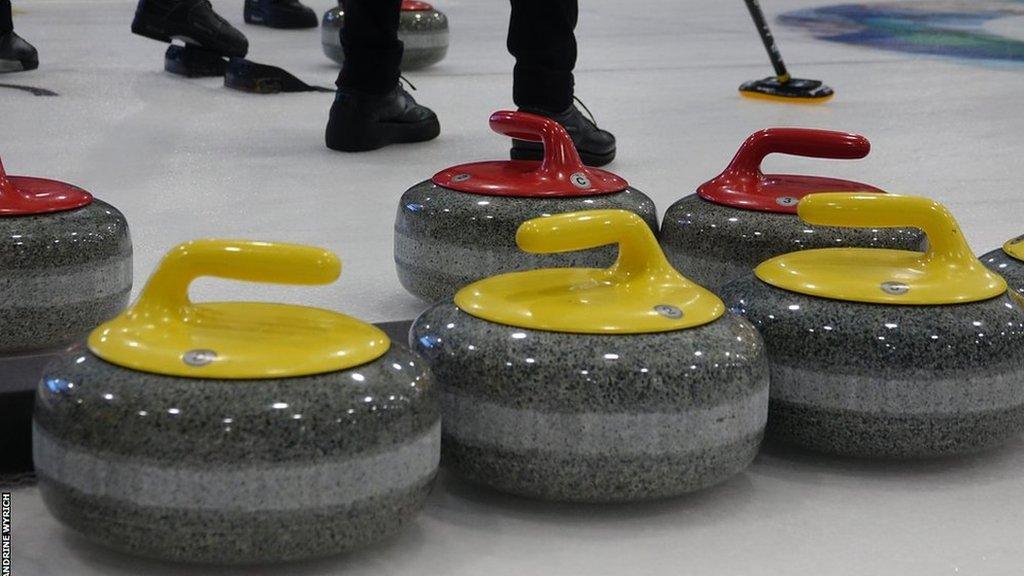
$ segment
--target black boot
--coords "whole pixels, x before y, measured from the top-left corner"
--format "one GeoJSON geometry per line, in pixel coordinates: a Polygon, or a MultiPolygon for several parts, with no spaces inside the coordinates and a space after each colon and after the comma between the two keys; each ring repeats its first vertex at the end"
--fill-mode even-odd
{"type": "Polygon", "coordinates": [[[224,56],[233,57],[245,57],[248,47],[248,41],[244,35],[216,13],[208,0],[140,0],[131,28],[133,33],[163,42],[170,42],[174,38],[224,56]]]}
{"type": "Polygon", "coordinates": [[[318,26],[318,16],[312,9],[301,4],[298,0],[245,0],[244,9],[244,19],[246,23],[263,25],[273,28],[293,29],[300,28],[313,28],[318,26]]]}
{"type": "MultiPolygon", "coordinates": [[[[546,111],[522,108],[521,111],[541,115],[555,120],[564,127],[570,136],[584,164],[591,166],[602,166],[608,164],[616,157],[616,141],[614,135],[607,131],[599,128],[593,121],[583,115],[576,106],[572,105],[565,111],[555,114],[546,111]]],[[[542,143],[514,139],[510,158],[518,160],[541,160],[543,155],[542,143]]]]}
{"type": "Polygon", "coordinates": [[[12,31],[0,35],[0,73],[38,69],[38,54],[36,49],[30,44],[12,31]]]}
{"type": "Polygon", "coordinates": [[[407,93],[400,84],[386,95],[373,95],[339,87],[326,130],[326,144],[329,149],[350,152],[372,150],[394,143],[407,143],[431,140],[439,135],[440,129],[437,117],[432,110],[416,103],[412,96],[407,93]]]}

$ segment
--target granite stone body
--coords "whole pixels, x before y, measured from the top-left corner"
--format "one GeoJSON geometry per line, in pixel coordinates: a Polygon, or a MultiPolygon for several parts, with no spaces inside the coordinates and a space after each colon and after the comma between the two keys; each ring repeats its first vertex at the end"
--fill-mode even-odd
{"type": "Polygon", "coordinates": [[[44,502],[58,519],[99,543],[135,554],[178,561],[228,564],[292,560],[333,554],[376,541],[398,530],[421,508],[431,486],[439,460],[440,427],[438,397],[423,361],[403,348],[394,346],[382,358],[352,369],[312,376],[263,380],[191,379],[131,371],[86,353],[47,370],[38,391],[34,424],[34,455],[44,502]]]}
{"type": "MultiPolygon", "coordinates": [[[[433,9],[429,10],[401,11],[398,36],[404,45],[401,67],[404,71],[427,67],[443,60],[447,53],[449,44],[449,29],[447,17],[442,12],[433,9]]],[[[340,36],[344,20],[344,12],[338,7],[334,7],[323,15],[321,30],[322,47],[325,55],[339,64],[344,63],[344,52],[341,42],[340,36]]]]}
{"type": "Polygon", "coordinates": [[[716,204],[694,194],[680,199],[667,210],[662,223],[660,241],[667,258],[680,273],[716,293],[729,282],[750,273],[760,263],[773,257],[798,250],[832,247],[856,247],[922,250],[926,241],[923,232],[914,228],[900,229],[888,228],[870,229],[810,226],[794,214],[754,211],[716,204]]]}
{"type": "Polygon", "coordinates": [[[981,302],[935,306],[897,306],[839,301],[799,294],[773,287],[750,275],[723,288],[722,297],[731,310],[747,317],[764,337],[771,365],[771,405],[768,435],[820,451],[860,457],[911,458],[940,456],[978,451],[1004,443],[1024,431],[1024,306],[1008,294],[981,302]]]}
{"type": "Polygon", "coordinates": [[[115,207],[95,199],[91,204],[72,210],[27,216],[0,217],[0,294],[5,295],[0,304],[0,355],[50,348],[78,340],[92,329],[113,317],[127,304],[132,285],[132,247],[127,222],[115,207]]]}
{"type": "Polygon", "coordinates": [[[1024,261],[1019,260],[1009,255],[1001,247],[983,255],[979,259],[991,270],[1001,275],[1006,281],[1011,289],[1023,298],[1024,296],[1024,261]]]}
{"type": "Polygon", "coordinates": [[[439,186],[428,180],[409,189],[400,201],[395,224],[394,254],[399,280],[410,293],[429,303],[450,300],[459,289],[477,280],[504,273],[544,267],[607,267],[613,264],[617,255],[616,246],[555,254],[533,254],[522,251],[516,244],[516,231],[523,222],[536,217],[579,210],[618,208],[637,213],[657,233],[657,214],[653,201],[640,191],[630,188],[618,193],[570,198],[527,198],[464,193],[439,186]]]}
{"type": "Polygon", "coordinates": [[[768,369],[762,341],[749,322],[730,314],[699,328],[664,333],[629,335],[589,335],[556,333],[507,326],[476,318],[449,303],[436,305],[418,318],[410,334],[411,343],[430,365],[441,391],[443,421],[442,462],[464,478],[506,492],[545,500],[591,502],[634,501],[673,496],[713,485],[743,470],[754,459],[765,427],[768,397],[768,369]]]}

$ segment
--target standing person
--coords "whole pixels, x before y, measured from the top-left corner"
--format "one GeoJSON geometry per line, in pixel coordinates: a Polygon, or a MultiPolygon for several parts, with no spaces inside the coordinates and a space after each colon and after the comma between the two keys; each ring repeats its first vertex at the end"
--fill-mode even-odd
{"type": "Polygon", "coordinates": [[[0,0],[0,73],[38,69],[38,54],[36,49],[30,44],[15,33],[13,29],[12,8],[10,0],[0,0]]]}
{"type": "MultiPolygon", "coordinates": [[[[326,145],[332,149],[351,152],[375,149],[394,143],[427,141],[436,137],[440,130],[437,117],[430,109],[417,103],[398,82],[403,47],[397,36],[401,0],[344,0],[345,18],[340,38],[346,57],[337,81],[338,91],[326,129],[326,145]]],[[[508,50],[515,57],[513,99],[519,109],[554,119],[567,129],[584,163],[594,166],[606,165],[616,155],[615,137],[583,116],[574,104],[574,69],[577,56],[577,46],[574,31],[578,16],[577,0],[511,0],[512,8],[507,41],[508,50]]],[[[514,159],[540,159],[542,151],[539,143],[514,140],[511,154],[514,159]]]]}

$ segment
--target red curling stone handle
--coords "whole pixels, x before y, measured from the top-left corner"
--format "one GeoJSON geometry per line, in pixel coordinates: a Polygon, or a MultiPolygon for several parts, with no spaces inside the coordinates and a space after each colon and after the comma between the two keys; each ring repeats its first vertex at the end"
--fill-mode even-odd
{"type": "Polygon", "coordinates": [[[830,159],[857,159],[866,157],[870,151],[870,143],[865,137],[852,133],[815,129],[793,128],[768,128],[751,134],[741,146],[727,168],[725,172],[760,172],[760,166],[764,158],[770,154],[777,153],[807,157],[830,159]]]}
{"type": "Polygon", "coordinates": [[[401,11],[426,11],[433,10],[433,6],[426,2],[415,0],[403,0],[401,4],[401,11]]]}
{"type": "Polygon", "coordinates": [[[514,138],[542,143],[543,152],[540,161],[528,160],[504,160],[476,162],[449,167],[433,175],[432,182],[436,185],[461,192],[498,196],[523,197],[572,197],[616,193],[628,189],[628,182],[612,173],[584,165],[568,133],[557,121],[545,117],[524,112],[498,111],[489,116],[489,125],[497,133],[514,138]]]}
{"type": "Polygon", "coordinates": [[[795,214],[798,200],[809,194],[826,191],[843,192],[849,191],[868,192],[883,192],[864,183],[832,178],[807,175],[775,174],[765,175],[760,168],[765,157],[774,153],[825,159],[857,159],[865,157],[870,152],[870,144],[865,137],[850,133],[804,128],[767,128],[751,134],[744,142],[724,171],[698,188],[698,194],[706,200],[733,207],[771,212],[795,214]]]}
{"type": "Polygon", "coordinates": [[[550,175],[557,179],[568,179],[572,173],[587,172],[567,131],[557,121],[538,115],[515,111],[499,111],[492,114],[489,120],[490,128],[498,133],[517,139],[541,142],[544,150],[542,161],[536,172],[550,175]]]}

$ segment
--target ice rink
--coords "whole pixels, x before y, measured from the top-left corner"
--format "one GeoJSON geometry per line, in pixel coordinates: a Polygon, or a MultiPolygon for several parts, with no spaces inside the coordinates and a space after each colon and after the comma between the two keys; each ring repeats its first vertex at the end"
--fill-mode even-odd
{"type": "MultiPolygon", "coordinates": [[[[187,80],[162,71],[163,45],[129,33],[135,3],[129,0],[15,0],[15,29],[41,52],[39,71],[0,76],[0,81],[52,89],[57,98],[0,88],[0,157],[10,174],[44,176],[77,184],[122,210],[130,223],[135,249],[136,294],[165,250],[180,242],[201,237],[245,238],[315,244],[337,252],[345,265],[339,283],[323,287],[273,287],[203,280],[192,291],[196,299],[273,299],[333,308],[372,321],[410,319],[425,307],[399,286],[392,258],[392,225],[401,193],[446,166],[474,160],[506,158],[510,142],[487,128],[489,113],[511,107],[511,58],[504,49],[509,5],[504,0],[436,0],[451,20],[451,47],[445,62],[408,75],[418,100],[438,112],[443,134],[436,141],[353,155],[331,152],[322,143],[331,94],[252,95],[225,89],[220,79],[187,80]]],[[[973,457],[910,464],[839,460],[768,446],[746,472],[713,489],[669,502],[607,507],[553,505],[500,496],[442,474],[420,518],[400,536],[366,550],[317,562],[231,570],[164,565],[105,551],[59,525],[45,510],[34,487],[14,489],[14,575],[285,574],[531,576],[678,574],[723,575],[1012,575],[1024,571],[1024,440],[1005,449],[973,457]]],[[[873,150],[865,160],[843,162],[770,156],[766,169],[850,177],[894,192],[934,197],[952,209],[977,254],[1024,232],[1024,63],[972,61],[826,42],[801,29],[772,25],[793,75],[825,80],[838,95],[825,105],[785,105],[739,98],[738,84],[772,72],[745,8],[740,0],[581,0],[577,94],[618,139],[618,159],[608,167],[654,199],[660,212],[722,169],[748,133],[769,126],[815,127],[856,132],[869,137],[873,150]]],[[[283,31],[244,25],[240,0],[214,0],[215,8],[250,38],[250,59],[283,67],[311,84],[332,85],[338,68],[321,53],[319,30],[283,31]]],[[[820,0],[766,0],[768,16],[824,5],[820,0]]],[[[1024,18],[993,21],[992,32],[1024,39],[1024,18]]],[[[310,0],[319,14],[331,7],[331,0],[310,0]]]]}

